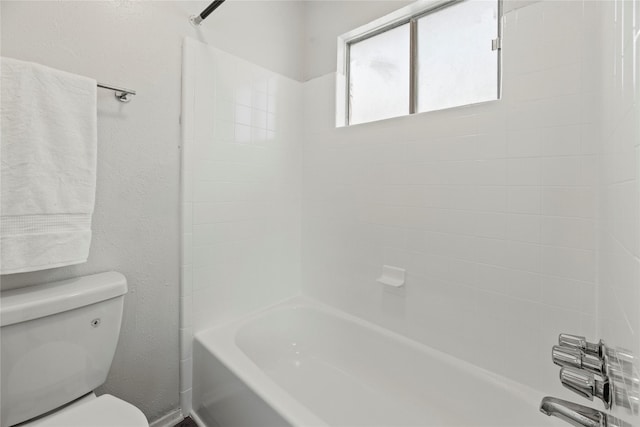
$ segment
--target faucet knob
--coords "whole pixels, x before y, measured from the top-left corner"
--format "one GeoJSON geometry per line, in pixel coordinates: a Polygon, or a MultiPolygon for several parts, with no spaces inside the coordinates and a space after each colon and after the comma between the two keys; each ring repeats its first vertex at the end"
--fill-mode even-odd
{"type": "Polygon", "coordinates": [[[605,376],[605,364],[604,360],[591,354],[586,354],[578,348],[570,347],[566,347],[561,345],[557,345],[552,347],[552,357],[553,363],[561,367],[566,366],[580,369],[584,369],[590,372],[605,376]]]}
{"type": "Polygon", "coordinates": [[[563,367],[560,371],[560,380],[563,386],[590,400],[596,397],[602,400],[607,410],[610,407],[612,398],[611,387],[608,379],[602,380],[597,380],[593,374],[582,370],[569,367],[563,367]]]}
{"type": "Polygon", "coordinates": [[[586,337],[562,333],[558,336],[558,344],[563,347],[574,348],[579,350],[587,354],[599,357],[603,357],[605,348],[602,340],[597,343],[593,343],[586,341],[586,337]]]}

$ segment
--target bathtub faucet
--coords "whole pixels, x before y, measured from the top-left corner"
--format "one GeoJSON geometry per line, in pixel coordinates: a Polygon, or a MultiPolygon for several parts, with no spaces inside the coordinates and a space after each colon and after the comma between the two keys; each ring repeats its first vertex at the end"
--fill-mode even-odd
{"type": "Polygon", "coordinates": [[[632,427],[631,424],[614,417],[610,415],[594,409],[567,401],[551,397],[543,397],[540,407],[540,411],[549,416],[554,416],[563,420],[576,427],[632,427]]]}

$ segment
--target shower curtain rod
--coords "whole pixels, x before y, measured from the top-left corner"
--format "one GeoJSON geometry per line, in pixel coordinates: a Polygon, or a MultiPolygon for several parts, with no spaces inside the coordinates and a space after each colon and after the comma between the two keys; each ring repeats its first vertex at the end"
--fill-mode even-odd
{"type": "Polygon", "coordinates": [[[198,15],[192,15],[190,18],[190,22],[195,26],[200,26],[203,20],[205,19],[226,0],[215,0],[198,15]]]}

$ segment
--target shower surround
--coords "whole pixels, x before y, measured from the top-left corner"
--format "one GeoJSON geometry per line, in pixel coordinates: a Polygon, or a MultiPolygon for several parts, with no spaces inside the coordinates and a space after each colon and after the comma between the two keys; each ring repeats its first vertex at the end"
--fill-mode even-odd
{"type": "Polygon", "coordinates": [[[202,343],[211,329],[300,293],[412,340],[539,391],[577,402],[580,398],[561,387],[548,354],[560,331],[596,338],[598,334],[638,354],[638,241],[638,197],[637,38],[640,6],[635,1],[504,2],[502,96],[499,101],[342,128],[335,128],[335,72],[299,84],[190,39],[185,42],[183,117],[185,144],[183,156],[183,286],[182,373],[183,411],[191,410],[192,333],[202,343]],[[385,264],[407,269],[406,289],[391,292],[375,281],[385,264]]]}

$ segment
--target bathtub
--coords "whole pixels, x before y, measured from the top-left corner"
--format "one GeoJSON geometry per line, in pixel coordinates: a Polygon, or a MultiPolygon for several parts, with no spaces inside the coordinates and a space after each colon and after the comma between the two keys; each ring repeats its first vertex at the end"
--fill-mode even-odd
{"type": "Polygon", "coordinates": [[[194,345],[193,410],[196,421],[207,427],[324,426],[562,426],[561,422],[543,415],[537,410],[542,395],[526,387],[339,311],[302,297],[295,298],[232,323],[196,334],[194,345]]]}

